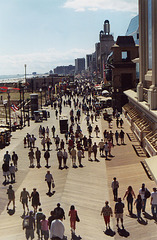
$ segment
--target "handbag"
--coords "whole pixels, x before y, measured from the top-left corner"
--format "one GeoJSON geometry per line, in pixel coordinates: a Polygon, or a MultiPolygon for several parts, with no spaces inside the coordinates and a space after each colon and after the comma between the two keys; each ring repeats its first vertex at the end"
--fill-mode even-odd
{"type": "Polygon", "coordinates": [[[56,187],[55,186],[55,183],[53,181],[52,183],[52,188],[56,187]]]}
{"type": "Polygon", "coordinates": [[[76,221],[79,222],[80,222],[80,220],[76,212],[76,221]]]}

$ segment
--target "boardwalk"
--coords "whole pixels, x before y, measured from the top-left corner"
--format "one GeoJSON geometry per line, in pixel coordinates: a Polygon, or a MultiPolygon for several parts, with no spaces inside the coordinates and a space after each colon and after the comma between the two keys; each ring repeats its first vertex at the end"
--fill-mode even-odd
{"type": "MultiPolygon", "coordinates": [[[[104,233],[105,228],[103,219],[100,215],[101,209],[105,201],[109,200],[113,209],[114,207],[113,198],[110,183],[115,175],[120,183],[119,196],[123,197],[127,187],[132,185],[136,194],[144,181],[150,190],[155,184],[147,176],[140,162],[144,160],[144,156],[138,157],[133,144],[139,145],[135,138],[133,142],[125,133],[125,141],[126,145],[120,146],[115,146],[112,150],[113,158],[109,161],[105,161],[104,158],[99,158],[100,162],[91,162],[87,161],[87,151],[82,161],[84,168],[79,168],[75,169],[71,168],[71,160],[69,157],[68,164],[69,168],[66,170],[58,170],[58,164],[56,156],[55,146],[53,141],[50,153],[51,156],[50,161],[51,168],[49,169],[53,174],[55,181],[55,194],[51,197],[46,196],[47,186],[44,180],[45,174],[47,170],[45,167],[45,161],[43,157],[41,161],[42,169],[29,169],[28,153],[28,149],[23,149],[23,137],[29,132],[37,136],[36,146],[41,147],[40,140],[38,137],[38,131],[40,123],[32,123],[30,127],[25,129],[16,131],[13,135],[11,145],[1,151],[1,160],[7,149],[11,154],[13,150],[19,154],[19,171],[17,172],[16,181],[14,188],[16,191],[16,211],[14,215],[9,216],[6,210],[6,205],[7,201],[6,190],[8,186],[1,185],[1,202],[0,209],[1,213],[0,224],[0,240],[20,240],[25,239],[24,232],[22,229],[22,220],[21,216],[23,212],[22,206],[19,200],[20,192],[24,186],[30,193],[35,186],[40,193],[42,208],[48,218],[50,211],[60,202],[66,213],[66,219],[64,220],[65,230],[65,234],[68,240],[71,240],[68,212],[71,204],[75,205],[81,220],[77,225],[76,234],[78,237],[75,239],[92,240],[106,240],[112,238],[104,233]]],[[[125,201],[124,225],[129,239],[149,239],[151,240],[156,239],[157,232],[156,225],[152,219],[147,219],[148,223],[147,225],[137,223],[137,218],[129,218],[127,211],[127,205],[125,201]]],[[[95,138],[95,133],[93,133],[93,141],[99,142],[102,135],[103,130],[108,128],[107,122],[102,119],[98,119],[98,122],[92,126],[98,125],[101,130],[99,138],[95,138]]],[[[44,122],[42,125],[51,127],[57,124],[57,133],[60,134],[59,131],[58,121],[56,121],[54,111],[50,110],[51,114],[51,118],[44,122]]],[[[117,232],[114,216],[111,223],[112,230],[116,233],[112,239],[119,239],[123,238],[117,232]]],[[[132,134],[128,123],[124,120],[124,131],[129,134],[132,134]]],[[[83,132],[87,131],[86,127],[85,116],[82,116],[81,125],[83,132]]],[[[148,200],[147,211],[150,215],[150,200],[148,200]]],[[[115,132],[116,127],[114,119],[112,132],[115,132]]],[[[65,107],[64,113],[69,112],[69,108],[65,107]]],[[[1,177],[1,184],[3,180],[1,177]]]]}

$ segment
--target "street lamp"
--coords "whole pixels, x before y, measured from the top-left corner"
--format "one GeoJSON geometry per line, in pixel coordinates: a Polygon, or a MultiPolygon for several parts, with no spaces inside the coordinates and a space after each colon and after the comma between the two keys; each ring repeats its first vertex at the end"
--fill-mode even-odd
{"type": "Polygon", "coordinates": [[[25,84],[26,82],[26,69],[27,65],[25,64],[24,63],[25,71],[25,84]]]}
{"type": "Polygon", "coordinates": [[[8,101],[9,115],[9,127],[11,133],[11,116],[10,103],[10,92],[8,88],[7,92],[8,96],[8,101]]]}
{"type": "Polygon", "coordinates": [[[7,115],[7,100],[4,100],[3,103],[5,110],[6,122],[6,126],[8,124],[7,115]]]}
{"type": "Polygon", "coordinates": [[[41,96],[41,110],[42,108],[42,88],[39,89],[41,96]]]}

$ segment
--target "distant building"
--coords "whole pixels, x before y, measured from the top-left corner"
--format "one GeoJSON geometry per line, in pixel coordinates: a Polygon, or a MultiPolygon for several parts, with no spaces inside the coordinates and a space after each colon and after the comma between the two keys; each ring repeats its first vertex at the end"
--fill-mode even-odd
{"type": "Polygon", "coordinates": [[[70,65],[68,66],[57,66],[54,70],[54,74],[58,74],[69,75],[73,75],[75,70],[75,66],[70,65]]]}
{"type": "Polygon", "coordinates": [[[81,72],[85,70],[85,58],[78,58],[76,59],[75,60],[75,74],[81,73],[81,72]]]}
{"type": "Polygon", "coordinates": [[[89,70],[90,64],[92,60],[92,54],[87,54],[86,57],[86,69],[89,70]]]}
{"type": "Polygon", "coordinates": [[[104,25],[104,30],[102,31],[100,31],[99,38],[100,42],[95,45],[96,51],[96,60],[97,70],[98,74],[101,79],[104,79],[104,74],[105,66],[107,59],[108,56],[111,52],[111,47],[115,44],[113,36],[110,33],[110,24],[108,20],[105,20],[104,25]]]}

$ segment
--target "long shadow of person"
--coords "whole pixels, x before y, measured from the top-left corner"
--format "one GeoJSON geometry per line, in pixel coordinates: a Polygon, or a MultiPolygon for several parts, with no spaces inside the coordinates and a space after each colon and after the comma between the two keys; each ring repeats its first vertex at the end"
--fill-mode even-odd
{"type": "Polygon", "coordinates": [[[79,234],[79,236],[78,236],[74,233],[72,231],[71,240],[81,240],[82,239],[79,234]]]}
{"type": "Polygon", "coordinates": [[[137,221],[142,225],[147,225],[148,223],[147,219],[146,222],[142,217],[137,221]]]}
{"type": "Polygon", "coordinates": [[[126,237],[126,238],[130,236],[130,234],[127,230],[123,228],[123,229],[118,228],[117,232],[118,232],[120,236],[125,237],[126,237]]]}
{"type": "Polygon", "coordinates": [[[105,234],[112,237],[117,233],[110,228],[108,229],[105,231],[104,230],[104,234],[105,234]]]}
{"type": "Polygon", "coordinates": [[[149,213],[145,212],[144,214],[144,218],[151,220],[153,219],[153,215],[152,217],[149,213]]]}
{"type": "Polygon", "coordinates": [[[15,213],[15,209],[10,209],[9,208],[8,213],[10,216],[14,214],[15,213]]]}

